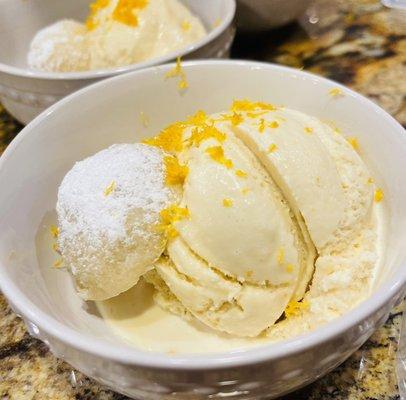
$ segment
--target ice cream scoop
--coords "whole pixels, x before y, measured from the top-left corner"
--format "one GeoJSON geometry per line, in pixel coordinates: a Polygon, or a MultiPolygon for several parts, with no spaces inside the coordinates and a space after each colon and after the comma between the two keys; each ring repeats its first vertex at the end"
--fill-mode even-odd
{"type": "Polygon", "coordinates": [[[27,59],[29,67],[41,70],[58,72],[81,71],[99,69],[104,69],[127,65],[156,57],[162,56],[185,47],[199,40],[206,34],[206,30],[201,21],[196,17],[178,0],[96,0],[90,6],[90,13],[85,23],[81,23],[71,20],[60,21],[39,31],[34,38],[31,44],[27,59]]]}
{"type": "Polygon", "coordinates": [[[240,140],[234,136],[230,127],[220,123],[222,129],[211,133],[214,137],[205,136],[204,130],[216,130],[215,126],[192,127],[193,136],[189,139],[190,129],[185,131],[185,141],[195,141],[196,145],[187,146],[179,156],[182,161],[186,162],[189,170],[183,189],[183,196],[180,207],[188,210],[188,216],[174,223],[179,236],[170,241],[167,249],[169,258],[156,264],[156,270],[169,288],[190,313],[212,328],[238,336],[256,336],[280,317],[291,299],[301,300],[312,270],[315,254],[313,246],[304,240],[301,229],[277,187],[258,161],[240,140]]]}
{"type": "Polygon", "coordinates": [[[320,253],[328,247],[345,246],[347,239],[357,231],[359,222],[363,220],[370,211],[373,195],[373,187],[369,181],[370,175],[360,157],[345,138],[327,124],[301,112],[284,108],[269,110],[253,118],[248,115],[242,103],[235,102],[234,110],[241,113],[243,121],[237,126],[233,126],[233,131],[260,160],[283,193],[298,219],[302,217],[312,240],[320,253]]]}
{"type": "Polygon", "coordinates": [[[90,69],[108,68],[113,66],[126,65],[166,54],[186,46],[202,38],[206,33],[205,29],[199,19],[191,14],[183,4],[176,0],[153,0],[133,1],[134,7],[133,18],[126,17],[126,11],[123,1],[111,0],[106,7],[102,7],[95,13],[91,20],[93,27],[89,33],[91,59],[90,60],[90,69]]]}
{"type": "MultiPolygon", "coordinates": [[[[311,282],[317,249],[320,264],[341,256],[343,250],[351,246],[370,215],[373,190],[366,167],[349,142],[329,125],[300,112],[264,103],[244,101],[235,101],[229,112],[207,116],[201,112],[185,121],[172,126],[172,133],[182,131],[182,137],[177,139],[177,157],[189,167],[180,206],[188,211],[188,215],[174,224],[179,235],[168,243],[167,256],[156,264],[156,270],[147,277],[156,287],[160,294],[155,300],[164,307],[184,316],[192,315],[210,327],[237,336],[256,336],[274,323],[287,310],[301,309],[306,303],[299,304],[311,282]]],[[[168,142],[161,139],[154,140],[156,144],[168,142]]]]}
{"type": "Polygon", "coordinates": [[[133,286],[143,274],[152,268],[152,264],[159,258],[165,247],[166,242],[163,232],[159,230],[160,211],[176,200],[176,192],[165,185],[164,154],[160,149],[140,144],[122,144],[113,146],[77,163],[64,178],[59,188],[57,207],[59,230],[58,246],[63,258],[64,265],[73,275],[78,292],[85,300],[102,300],[115,296],[133,286]]]}

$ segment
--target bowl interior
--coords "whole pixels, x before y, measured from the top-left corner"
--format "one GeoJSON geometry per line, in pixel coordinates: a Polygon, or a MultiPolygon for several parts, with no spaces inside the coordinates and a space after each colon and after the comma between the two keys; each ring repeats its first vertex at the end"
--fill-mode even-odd
{"type": "MultiPolygon", "coordinates": [[[[88,13],[90,0],[73,0],[60,2],[52,0],[2,0],[1,4],[0,23],[0,62],[10,66],[21,68],[28,68],[26,59],[30,43],[37,31],[61,19],[75,19],[79,21],[84,21],[88,13]]],[[[199,0],[179,0],[184,4],[196,15],[200,17],[208,32],[212,31],[216,27],[218,22],[226,18],[232,7],[230,0],[206,0],[203,2],[199,0]]]]}
{"type": "Polygon", "coordinates": [[[362,155],[378,184],[383,188],[389,219],[385,264],[380,272],[376,287],[396,279],[405,281],[405,271],[402,264],[406,254],[406,217],[404,211],[406,200],[406,157],[406,139],[402,128],[384,112],[367,100],[343,88],[345,95],[332,98],[328,92],[336,84],[309,74],[286,68],[254,63],[205,61],[186,63],[185,68],[190,89],[180,95],[176,79],[165,80],[164,75],[171,66],[161,66],[116,77],[87,88],[63,100],[36,119],[19,135],[0,160],[0,205],[2,212],[0,216],[0,286],[18,309],[28,302],[42,312],[93,340],[97,338],[117,343],[120,339],[115,338],[94,310],[91,303],[83,303],[75,293],[68,275],[51,267],[53,261],[57,258],[51,247],[52,243],[49,227],[55,220],[54,210],[58,186],[64,175],[75,162],[114,143],[138,141],[157,132],[166,125],[202,109],[209,113],[225,110],[235,98],[247,98],[285,105],[305,112],[325,120],[332,120],[345,133],[358,138],[362,155]],[[145,128],[141,113],[148,117],[150,124],[145,128]]]}

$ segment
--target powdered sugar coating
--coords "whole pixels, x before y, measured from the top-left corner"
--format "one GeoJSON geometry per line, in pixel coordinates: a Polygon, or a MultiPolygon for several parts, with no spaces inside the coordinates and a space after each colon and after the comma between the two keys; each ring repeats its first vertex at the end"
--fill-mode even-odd
{"type": "MultiPolygon", "coordinates": [[[[62,217],[61,223],[62,235],[74,235],[81,232],[91,237],[97,247],[106,236],[110,242],[120,239],[125,241],[129,239],[126,234],[125,222],[129,212],[135,208],[143,210],[145,215],[145,223],[156,223],[160,211],[167,203],[170,193],[168,188],[164,186],[164,174],[162,160],[162,153],[159,149],[141,144],[122,144],[113,146],[75,164],[65,177],[59,189],[58,202],[58,215],[64,215],[64,210],[68,219],[75,218],[76,224],[67,223],[62,217]],[[109,195],[104,194],[106,190],[113,181],[115,187],[109,195]]],[[[146,234],[138,229],[139,235],[146,234]]]]}
{"type": "Polygon", "coordinates": [[[111,297],[131,287],[161,254],[165,245],[165,240],[158,228],[160,211],[174,201],[175,195],[164,183],[165,176],[162,150],[142,144],[118,144],[111,147],[75,164],[62,181],[58,194],[57,210],[60,233],[59,238],[59,246],[66,266],[74,275],[79,293],[86,299],[98,299],[111,297]]]}
{"type": "Polygon", "coordinates": [[[89,69],[90,57],[88,46],[88,40],[86,34],[86,29],[84,25],[73,20],[61,20],[39,31],[32,40],[27,58],[28,65],[32,68],[45,71],[54,72],[84,71],[89,69]]]}

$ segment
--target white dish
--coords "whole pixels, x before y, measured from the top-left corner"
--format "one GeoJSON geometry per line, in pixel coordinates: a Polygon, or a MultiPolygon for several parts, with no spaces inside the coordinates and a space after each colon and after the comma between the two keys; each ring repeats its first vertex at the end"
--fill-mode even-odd
{"type": "Polygon", "coordinates": [[[405,294],[406,276],[405,260],[406,222],[404,207],[406,200],[406,178],[402,172],[406,169],[406,138],[403,128],[389,115],[369,100],[331,81],[301,71],[268,64],[238,61],[198,61],[185,63],[184,67],[190,87],[183,95],[179,93],[176,79],[165,80],[164,75],[174,65],[165,65],[131,73],[103,81],[75,93],[50,108],[25,128],[8,147],[0,161],[0,286],[15,311],[23,317],[31,334],[46,342],[57,357],[61,357],[86,374],[122,393],[141,399],[182,398],[248,398],[275,397],[311,382],[338,365],[367,340],[374,330],[385,321],[392,307],[405,294]],[[226,109],[233,99],[246,97],[286,105],[323,119],[334,120],[341,129],[358,138],[363,158],[385,194],[384,203],[388,210],[389,222],[385,264],[372,297],[349,313],[312,333],[283,342],[250,350],[188,356],[173,356],[142,351],[128,345],[113,335],[104,322],[95,315],[91,304],[82,303],[74,291],[67,273],[50,268],[51,245],[43,239],[52,220],[58,186],[62,178],[75,162],[113,143],[135,141],[155,133],[164,126],[202,108],[208,113],[226,109]],[[328,91],[338,86],[344,94],[333,98],[328,91]],[[145,129],[140,112],[148,116],[151,123],[145,129]]]}
{"type": "Polygon", "coordinates": [[[227,58],[234,38],[235,29],[232,24],[236,7],[235,0],[181,0],[189,9],[202,20],[208,31],[207,35],[201,40],[179,51],[143,62],[113,69],[66,73],[53,73],[37,71],[28,68],[26,59],[30,43],[37,31],[52,23],[64,18],[71,18],[84,21],[88,11],[90,0],[59,1],[49,0],[2,0],[0,18],[0,101],[10,113],[22,123],[27,123],[49,106],[74,91],[103,78],[114,76],[122,73],[168,62],[180,57],[187,59],[204,58],[227,58]]]}

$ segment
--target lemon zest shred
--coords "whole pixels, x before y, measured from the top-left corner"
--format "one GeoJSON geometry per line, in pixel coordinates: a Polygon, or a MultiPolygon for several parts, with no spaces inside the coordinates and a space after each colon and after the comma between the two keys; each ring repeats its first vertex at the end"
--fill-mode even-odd
{"type": "Polygon", "coordinates": [[[292,273],[294,271],[294,267],[293,264],[287,264],[286,266],[286,270],[288,273],[292,273]]]}
{"type": "Polygon", "coordinates": [[[305,127],[304,129],[307,134],[312,134],[314,130],[312,127],[305,127]]]}
{"type": "Polygon", "coordinates": [[[277,121],[273,121],[269,123],[268,126],[273,129],[275,129],[279,127],[279,122],[277,121]]]}
{"type": "Polygon", "coordinates": [[[204,141],[210,139],[214,139],[221,143],[225,141],[226,135],[220,131],[215,127],[210,125],[206,125],[202,127],[196,127],[194,130],[193,128],[191,136],[188,140],[190,144],[197,147],[204,141]]]}
{"type": "Polygon", "coordinates": [[[183,76],[179,82],[178,84],[178,88],[181,90],[184,90],[188,88],[189,86],[189,85],[185,77],[183,76]]]}
{"type": "Polygon", "coordinates": [[[161,224],[158,227],[160,231],[164,232],[165,236],[169,239],[177,237],[178,233],[173,224],[179,221],[191,217],[187,208],[183,208],[176,205],[172,205],[160,211],[161,224]]]}
{"type": "Polygon", "coordinates": [[[134,27],[138,26],[139,20],[135,12],[145,8],[148,4],[148,0],[119,0],[112,14],[112,19],[122,24],[134,27]]]}
{"type": "Polygon", "coordinates": [[[368,177],[367,183],[369,184],[373,184],[374,182],[374,180],[371,176],[369,179],[368,177]]]}
{"type": "Polygon", "coordinates": [[[223,206],[229,208],[227,207],[231,207],[233,204],[233,200],[228,198],[224,198],[226,199],[223,199],[223,206]]]}
{"type": "Polygon", "coordinates": [[[205,151],[213,160],[219,163],[224,165],[227,169],[231,169],[233,167],[233,163],[232,160],[228,159],[225,157],[223,148],[220,146],[214,146],[207,148],[205,151]]]}
{"type": "Polygon", "coordinates": [[[310,306],[309,302],[305,299],[301,301],[291,300],[288,304],[285,310],[285,314],[286,318],[288,318],[299,315],[302,312],[309,309],[311,307],[310,306]]]}
{"type": "Polygon", "coordinates": [[[383,190],[381,188],[377,188],[375,192],[374,197],[375,202],[381,202],[383,200],[384,196],[383,190]]]}
{"type": "Polygon", "coordinates": [[[58,238],[58,237],[60,233],[60,232],[59,228],[55,225],[51,225],[50,228],[50,232],[53,238],[58,238]]]}
{"type": "Polygon", "coordinates": [[[282,246],[278,251],[277,257],[277,261],[279,265],[282,265],[284,263],[285,257],[285,250],[282,246]]]}
{"type": "Polygon", "coordinates": [[[278,108],[273,105],[269,103],[261,102],[253,102],[247,99],[242,99],[244,100],[234,100],[232,106],[231,105],[231,110],[236,112],[241,111],[252,111],[259,110],[274,111],[278,108]]]}
{"type": "Polygon", "coordinates": [[[234,111],[233,112],[232,114],[223,114],[221,119],[219,120],[224,121],[230,121],[233,126],[237,126],[243,122],[244,120],[243,116],[241,114],[234,111]]]}
{"type": "Polygon", "coordinates": [[[63,263],[63,260],[61,259],[56,260],[53,264],[53,267],[56,268],[61,268],[63,263]]]}
{"type": "Polygon", "coordinates": [[[89,31],[93,30],[98,26],[98,22],[95,20],[96,14],[97,14],[99,10],[106,8],[109,4],[110,0],[97,0],[90,4],[89,8],[90,10],[87,18],[85,22],[86,27],[89,31]]]}
{"type": "Polygon", "coordinates": [[[329,95],[332,97],[344,96],[344,94],[342,90],[343,89],[341,89],[337,87],[333,88],[329,90],[329,95]]]}
{"type": "Polygon", "coordinates": [[[184,148],[183,138],[183,134],[185,127],[184,123],[178,122],[175,123],[165,128],[155,137],[143,140],[143,143],[149,145],[161,148],[163,150],[169,153],[174,153],[181,152],[184,148]]]}
{"type": "Polygon", "coordinates": [[[186,75],[182,67],[181,61],[181,57],[177,57],[175,67],[173,68],[165,74],[165,79],[179,77],[180,79],[178,83],[178,87],[181,91],[189,87],[186,77],[186,75]]]}
{"type": "Polygon", "coordinates": [[[172,156],[164,156],[165,174],[165,183],[168,185],[172,185],[183,184],[185,180],[189,170],[186,165],[181,165],[176,157],[172,156]]]}
{"type": "Polygon", "coordinates": [[[248,174],[244,171],[240,169],[237,169],[235,173],[236,175],[237,176],[241,178],[246,178],[248,174]]]}
{"type": "Polygon", "coordinates": [[[186,32],[190,30],[191,28],[191,24],[188,20],[184,20],[181,22],[181,26],[182,30],[186,32]]]}
{"type": "Polygon", "coordinates": [[[190,116],[186,119],[185,124],[192,125],[205,125],[207,122],[208,118],[206,113],[202,110],[198,110],[195,114],[190,116]]]}
{"type": "Polygon", "coordinates": [[[351,146],[352,146],[354,150],[359,151],[359,143],[356,137],[348,137],[347,140],[351,146]]]}
{"type": "Polygon", "coordinates": [[[268,147],[268,153],[272,153],[276,151],[277,149],[277,145],[274,143],[272,144],[268,147]]]}
{"type": "Polygon", "coordinates": [[[105,189],[103,193],[104,193],[104,196],[108,196],[115,190],[116,186],[116,182],[113,180],[105,189]]]}
{"type": "Polygon", "coordinates": [[[265,120],[264,118],[261,118],[259,123],[258,125],[258,129],[260,133],[263,133],[266,127],[265,120]]]}

